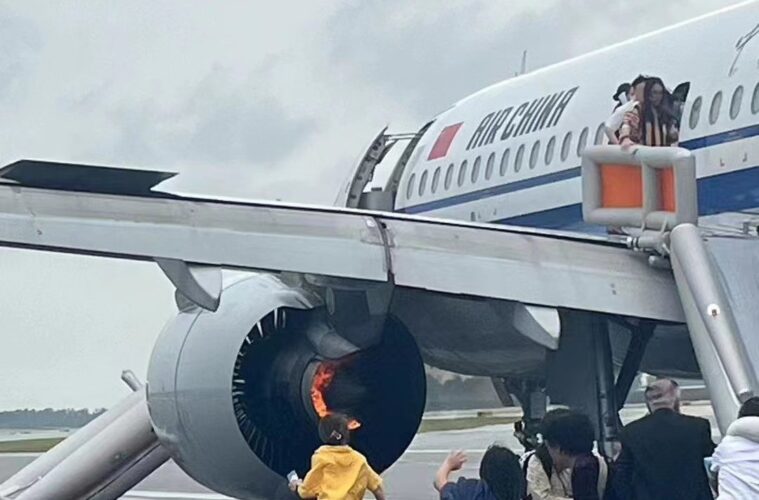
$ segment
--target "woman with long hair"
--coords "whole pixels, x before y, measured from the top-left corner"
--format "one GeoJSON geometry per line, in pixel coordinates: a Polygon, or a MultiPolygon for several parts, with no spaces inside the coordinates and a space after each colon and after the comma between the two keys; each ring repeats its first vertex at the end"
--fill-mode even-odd
{"type": "Polygon", "coordinates": [[[638,103],[625,114],[623,124],[620,130],[620,143],[624,148],[635,144],[650,146],[672,146],[677,144],[679,135],[672,104],[673,98],[659,77],[649,77],[632,88],[638,103]]]}
{"type": "Polygon", "coordinates": [[[643,144],[651,146],[668,146],[675,145],[678,140],[678,133],[673,108],[672,95],[665,87],[663,81],[655,76],[647,81],[644,88],[645,96],[642,112],[642,134],[643,144]]]}

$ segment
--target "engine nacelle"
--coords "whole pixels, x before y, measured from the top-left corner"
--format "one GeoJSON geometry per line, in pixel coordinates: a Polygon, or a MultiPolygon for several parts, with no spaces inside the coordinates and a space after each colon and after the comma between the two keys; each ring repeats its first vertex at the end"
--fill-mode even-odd
{"type": "Polygon", "coordinates": [[[379,471],[387,469],[405,451],[420,424],[425,402],[425,378],[422,360],[415,342],[402,323],[388,315],[378,344],[337,359],[324,358],[341,349],[339,332],[335,332],[318,297],[302,290],[288,286],[272,275],[254,275],[228,285],[223,292],[220,308],[215,312],[193,309],[180,313],[163,331],[154,348],[148,374],[148,401],[152,423],[159,438],[183,470],[207,487],[236,498],[255,499],[291,498],[284,477],[291,469],[303,476],[309,467],[311,455],[320,444],[317,429],[319,411],[345,411],[362,425],[352,434],[352,445],[366,455],[371,465],[379,471]]]}

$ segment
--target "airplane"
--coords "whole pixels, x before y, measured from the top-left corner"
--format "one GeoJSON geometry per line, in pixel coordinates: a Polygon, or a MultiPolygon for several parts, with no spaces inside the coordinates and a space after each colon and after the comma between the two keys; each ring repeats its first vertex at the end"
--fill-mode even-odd
{"type": "MultiPolygon", "coordinates": [[[[464,374],[490,377],[503,403],[519,403],[524,411],[524,443],[532,444],[537,424],[549,402],[577,407],[594,416],[602,435],[618,427],[617,414],[637,373],[700,378],[704,367],[671,271],[653,268],[628,242],[583,218],[582,160],[586,148],[607,141],[603,123],[612,111],[614,89],[643,72],[675,85],[681,110],[680,147],[691,152],[696,166],[699,226],[754,243],[759,217],[759,44],[759,2],[750,1],[493,85],[461,100],[410,135],[380,132],[342,185],[334,207],[196,197],[162,191],[158,185],[175,174],[168,172],[98,167],[23,160],[0,170],[0,246],[155,261],[175,286],[178,312],[154,345],[146,388],[134,385],[148,406],[144,416],[164,452],[150,447],[150,464],[172,457],[189,475],[215,491],[238,498],[286,498],[285,474],[294,469],[302,476],[318,443],[314,423],[328,411],[347,411],[355,421],[354,443],[378,471],[385,470],[401,456],[417,430],[425,406],[424,364],[464,374]],[[408,141],[383,188],[370,188],[375,170],[396,144],[408,141]],[[223,279],[221,268],[254,272],[223,279]]],[[[15,475],[0,488],[8,498],[40,498],[63,487],[50,457],[47,465],[15,475]]],[[[99,426],[57,451],[62,465],[87,438],[98,439],[99,426]]],[[[70,497],[110,498],[90,485],[70,497]]],[[[125,489],[152,470],[146,466],[118,484],[125,489]]],[[[119,425],[113,440],[121,443],[128,427],[119,425]]],[[[66,475],[66,488],[85,487],[87,481],[72,482],[66,475]]]]}

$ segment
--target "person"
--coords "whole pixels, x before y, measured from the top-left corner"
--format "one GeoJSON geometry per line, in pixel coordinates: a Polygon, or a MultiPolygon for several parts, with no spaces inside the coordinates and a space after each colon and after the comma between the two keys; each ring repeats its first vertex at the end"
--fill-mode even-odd
{"type": "Polygon", "coordinates": [[[628,425],[620,433],[621,451],[616,462],[614,481],[614,489],[617,497],[624,500],[712,500],[712,496],[703,460],[714,452],[710,423],[705,419],[680,414],[680,390],[675,380],[663,379],[655,382],[646,388],[644,394],[650,414],[628,425]]]}
{"type": "Polygon", "coordinates": [[[671,108],[672,97],[666,89],[661,79],[656,77],[649,77],[633,86],[633,93],[637,102],[625,113],[619,135],[620,144],[626,148],[636,144],[651,146],[672,146],[677,144],[679,133],[676,126],[674,114],[671,108]]]}
{"type": "Polygon", "coordinates": [[[503,446],[493,445],[485,453],[480,463],[479,475],[480,479],[461,478],[455,483],[449,481],[450,474],[455,471],[460,470],[467,460],[466,455],[461,451],[452,452],[444,461],[437,472],[434,483],[435,489],[439,492],[441,500],[519,500],[523,498],[525,489],[524,480],[518,458],[511,450],[503,446]]]}
{"type": "MultiPolygon", "coordinates": [[[[562,500],[571,498],[571,480],[572,470],[568,468],[561,471],[556,470],[546,443],[542,441],[534,451],[528,453],[524,456],[522,466],[527,485],[527,491],[531,496],[531,500],[562,500]]],[[[552,420],[572,412],[568,409],[558,408],[546,413],[541,423],[540,430],[542,436],[552,420]]]]}
{"type": "Polygon", "coordinates": [[[677,144],[679,137],[674,109],[674,99],[672,95],[666,88],[660,78],[655,77],[648,80],[645,88],[646,100],[651,105],[644,108],[644,119],[646,144],[656,146],[669,146],[677,144]]]}
{"type": "Polygon", "coordinates": [[[367,489],[371,491],[377,500],[385,500],[382,480],[369,464],[364,456],[349,446],[350,439],[349,420],[347,416],[339,413],[334,413],[326,416],[320,420],[318,428],[319,435],[325,445],[318,448],[312,457],[311,468],[302,481],[291,481],[290,488],[302,498],[315,498],[321,500],[362,500],[367,489]]]}
{"type": "Polygon", "coordinates": [[[720,500],[736,500],[750,498],[759,498],[759,397],[753,397],[744,402],[739,411],[738,419],[730,425],[725,436],[713,455],[711,465],[711,471],[717,474],[718,491],[720,500]]]}
{"type": "Polygon", "coordinates": [[[638,101],[635,97],[634,92],[639,85],[644,84],[648,77],[640,75],[633,80],[632,84],[623,84],[619,86],[613,98],[617,103],[611,116],[604,123],[606,133],[610,144],[619,144],[619,139],[620,129],[623,125],[626,114],[632,110],[636,105],[638,101]]]}
{"type": "MultiPolygon", "coordinates": [[[[571,471],[571,482],[563,484],[563,498],[572,498],[576,500],[600,500],[604,497],[608,475],[608,470],[605,460],[593,453],[595,431],[590,419],[585,415],[574,411],[570,411],[549,420],[543,431],[543,437],[555,469],[560,474],[566,470],[571,471]]],[[[542,500],[539,493],[533,496],[536,500],[542,500]]],[[[543,498],[553,498],[549,496],[543,498]]]]}
{"type": "Polygon", "coordinates": [[[616,101],[615,110],[617,109],[631,100],[631,91],[632,85],[629,83],[624,83],[619,85],[614,95],[613,96],[613,100],[616,101]]]}

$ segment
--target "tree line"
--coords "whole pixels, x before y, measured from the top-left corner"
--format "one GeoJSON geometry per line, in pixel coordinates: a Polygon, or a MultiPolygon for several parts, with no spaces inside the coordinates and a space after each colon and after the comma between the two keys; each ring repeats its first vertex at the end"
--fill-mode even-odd
{"type": "Polygon", "coordinates": [[[105,409],[60,409],[46,408],[41,410],[35,409],[22,409],[0,412],[0,428],[6,429],[33,428],[31,429],[44,428],[73,428],[82,427],[98,416],[105,412],[105,409]]]}

